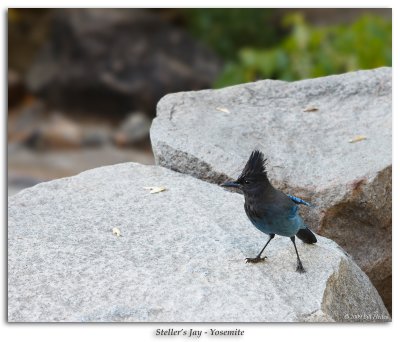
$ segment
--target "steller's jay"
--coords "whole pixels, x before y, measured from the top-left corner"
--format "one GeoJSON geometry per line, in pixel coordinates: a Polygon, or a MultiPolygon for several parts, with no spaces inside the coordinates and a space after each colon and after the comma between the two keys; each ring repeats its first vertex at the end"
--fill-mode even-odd
{"type": "Polygon", "coordinates": [[[318,242],[315,236],[307,227],[298,213],[298,204],[310,206],[308,202],[294,196],[287,195],[273,187],[269,181],[266,173],[264,155],[260,151],[254,150],[251,155],[238,179],[233,182],[226,182],[221,185],[225,187],[231,187],[240,189],[244,193],[245,201],[244,208],[248,217],[255,227],[264,233],[269,235],[269,239],[258,255],[254,258],[246,258],[246,262],[255,263],[264,261],[266,257],[261,258],[261,254],[276,234],[289,237],[293,243],[297,257],[297,266],[296,271],[301,273],[305,272],[296,247],[295,236],[304,242],[310,244],[318,242]]]}

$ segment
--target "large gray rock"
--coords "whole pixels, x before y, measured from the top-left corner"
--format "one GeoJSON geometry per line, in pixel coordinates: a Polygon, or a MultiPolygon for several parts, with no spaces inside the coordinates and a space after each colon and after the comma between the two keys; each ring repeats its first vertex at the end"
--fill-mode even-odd
{"type": "Polygon", "coordinates": [[[379,295],[367,277],[359,268],[333,241],[320,237],[316,245],[299,244],[298,249],[308,273],[300,274],[295,272],[296,260],[292,244],[288,238],[275,238],[268,248],[268,258],[265,263],[254,265],[244,263],[244,257],[253,256],[265,242],[266,236],[251,226],[244,213],[242,196],[228,192],[212,184],[159,167],[127,163],[87,171],[77,176],[40,184],[9,198],[8,293],[8,321],[162,321],[234,321],[238,322],[255,321],[385,321],[391,319],[379,295]],[[153,194],[143,188],[149,186],[165,186],[167,191],[153,194]],[[112,228],[120,228],[121,236],[112,235],[112,228]]]}
{"type": "Polygon", "coordinates": [[[215,183],[237,177],[253,149],[258,148],[264,151],[269,160],[268,172],[273,184],[282,190],[304,198],[316,204],[319,209],[304,212],[308,224],[319,233],[334,240],[353,256],[356,261],[369,276],[384,298],[387,307],[391,308],[391,174],[392,155],[391,140],[391,68],[376,69],[290,83],[268,80],[245,84],[218,90],[180,93],[165,96],[158,104],[157,116],[151,128],[151,138],[156,161],[159,165],[215,183]],[[365,136],[366,140],[350,143],[358,135],[365,136]]]}

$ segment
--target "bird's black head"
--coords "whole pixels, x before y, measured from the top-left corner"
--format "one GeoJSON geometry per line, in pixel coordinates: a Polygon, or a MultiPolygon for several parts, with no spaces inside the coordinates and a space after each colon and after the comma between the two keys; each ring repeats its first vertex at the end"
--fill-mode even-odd
{"type": "Polygon", "coordinates": [[[255,149],[251,154],[241,174],[237,180],[233,182],[226,182],[221,185],[227,187],[231,187],[238,188],[246,193],[265,185],[265,186],[269,185],[265,164],[266,160],[264,157],[263,153],[255,149]]]}

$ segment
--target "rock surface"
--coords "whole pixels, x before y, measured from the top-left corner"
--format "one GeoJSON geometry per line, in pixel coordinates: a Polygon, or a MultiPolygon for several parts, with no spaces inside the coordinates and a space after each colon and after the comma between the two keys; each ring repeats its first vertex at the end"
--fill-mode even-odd
{"type": "Polygon", "coordinates": [[[157,117],[153,122],[150,133],[156,161],[159,165],[215,183],[238,176],[252,150],[256,148],[264,151],[269,161],[268,171],[273,184],[282,190],[311,201],[318,206],[316,210],[305,212],[306,222],[319,233],[334,240],[353,256],[358,264],[368,275],[384,298],[387,307],[391,308],[391,178],[392,151],[391,144],[391,100],[392,88],[391,67],[288,83],[268,80],[245,84],[218,90],[180,93],[165,96],[158,104],[157,117]],[[365,140],[355,139],[358,135],[365,136],[365,140]]]}
{"type": "Polygon", "coordinates": [[[87,171],[77,176],[40,184],[9,198],[8,239],[8,319],[12,322],[87,321],[201,321],[269,322],[276,321],[292,322],[307,321],[384,321],[390,319],[380,297],[368,278],[359,268],[333,241],[320,237],[316,245],[297,244],[307,273],[299,274],[295,272],[296,260],[291,241],[286,238],[275,238],[268,248],[268,258],[265,263],[254,265],[245,263],[244,258],[256,254],[267,237],[251,226],[244,213],[242,196],[224,190],[212,184],[159,167],[127,163],[87,171]],[[164,186],[168,190],[151,195],[145,186],[164,186]],[[113,228],[119,228],[121,236],[112,235],[113,228]]]}
{"type": "Polygon", "coordinates": [[[132,145],[138,144],[149,139],[149,132],[151,124],[151,120],[144,114],[140,112],[136,112],[134,113],[128,114],[124,121],[120,125],[120,126],[114,135],[114,140],[115,144],[122,147],[126,147],[132,145]]]}
{"type": "Polygon", "coordinates": [[[45,108],[44,104],[39,101],[33,101],[27,106],[22,108],[21,110],[11,111],[8,116],[7,133],[9,143],[15,143],[27,145],[30,145],[32,141],[38,133],[42,125],[45,120],[45,108]]]}
{"type": "Polygon", "coordinates": [[[88,111],[123,116],[127,111],[140,110],[153,115],[157,101],[166,93],[180,91],[186,89],[200,89],[210,87],[221,68],[221,64],[217,56],[182,30],[170,24],[158,16],[154,11],[143,9],[63,9],[55,11],[53,19],[50,39],[40,52],[39,57],[30,69],[27,79],[27,84],[30,90],[46,99],[47,103],[64,110],[88,111]]]}
{"type": "Polygon", "coordinates": [[[80,148],[83,144],[84,131],[83,130],[78,123],[71,120],[59,112],[54,112],[50,114],[49,119],[43,124],[38,133],[36,144],[39,148],[60,150],[67,149],[75,149],[80,148]]]}

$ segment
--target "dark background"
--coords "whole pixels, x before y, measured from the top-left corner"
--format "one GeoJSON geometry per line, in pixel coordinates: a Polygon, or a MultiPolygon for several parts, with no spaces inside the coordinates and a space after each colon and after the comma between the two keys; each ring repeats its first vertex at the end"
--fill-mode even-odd
{"type": "Polygon", "coordinates": [[[134,161],[146,164],[154,163],[149,138],[149,129],[159,99],[166,94],[173,92],[220,87],[267,78],[291,81],[383,66],[391,66],[392,58],[391,9],[8,9],[8,188],[11,195],[26,187],[51,179],[72,175],[94,167],[121,162],[134,161]]]}

